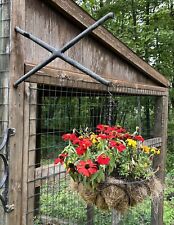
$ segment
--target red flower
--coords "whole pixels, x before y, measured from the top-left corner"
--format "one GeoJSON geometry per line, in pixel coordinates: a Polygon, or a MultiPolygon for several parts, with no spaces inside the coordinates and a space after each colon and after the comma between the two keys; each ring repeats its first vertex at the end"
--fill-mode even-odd
{"type": "Polygon", "coordinates": [[[125,133],[127,131],[125,129],[119,126],[117,128],[116,126],[116,131],[119,133],[125,133]]]}
{"type": "Polygon", "coordinates": [[[121,152],[125,150],[126,148],[126,146],[121,143],[120,144],[119,143],[117,147],[116,147],[119,152],[121,152]]]}
{"type": "Polygon", "coordinates": [[[106,126],[101,124],[98,124],[97,127],[97,132],[101,132],[105,131],[106,126]]]}
{"type": "Polygon", "coordinates": [[[92,143],[89,139],[85,138],[81,140],[80,139],[79,146],[80,146],[84,148],[87,148],[91,146],[92,144],[92,143]]]}
{"type": "Polygon", "coordinates": [[[104,134],[99,134],[98,137],[102,139],[108,139],[110,137],[108,135],[104,134]]]}
{"type": "Polygon", "coordinates": [[[116,148],[119,152],[121,152],[126,149],[126,146],[123,144],[119,142],[112,140],[109,142],[109,147],[111,147],[112,149],[112,147],[116,148]]]}
{"type": "Polygon", "coordinates": [[[114,127],[107,126],[105,130],[106,135],[107,134],[111,134],[115,129],[114,127]]]}
{"type": "Polygon", "coordinates": [[[110,160],[111,159],[104,154],[100,154],[102,155],[98,156],[97,161],[100,165],[108,165],[110,161],[110,160]]]}
{"type": "Polygon", "coordinates": [[[114,149],[117,145],[117,142],[113,140],[112,139],[109,143],[109,147],[112,147],[110,148],[114,147],[114,149]]]}
{"type": "Polygon", "coordinates": [[[93,174],[97,172],[97,165],[95,164],[90,160],[85,160],[87,161],[80,161],[78,165],[77,164],[77,169],[78,173],[79,173],[87,177],[89,177],[93,174]]]}
{"type": "Polygon", "coordinates": [[[72,141],[72,142],[74,145],[79,144],[80,141],[78,137],[77,138],[72,141]]]}
{"type": "Polygon", "coordinates": [[[133,136],[128,133],[126,133],[123,135],[123,139],[131,139],[132,137],[133,136]]]}
{"type": "Polygon", "coordinates": [[[88,149],[83,147],[83,146],[78,146],[76,149],[76,153],[79,155],[83,155],[86,151],[88,149]]]}
{"type": "Polygon", "coordinates": [[[67,153],[63,153],[59,155],[58,158],[57,157],[54,161],[54,164],[58,164],[59,163],[63,164],[64,162],[65,157],[66,158],[68,154],[67,153]]]}
{"type": "Polygon", "coordinates": [[[144,138],[140,135],[138,135],[134,137],[134,139],[139,141],[144,142],[144,138]]]}
{"type": "Polygon", "coordinates": [[[78,137],[73,133],[71,134],[69,133],[62,135],[62,137],[64,141],[68,140],[72,141],[76,139],[78,137]]]}

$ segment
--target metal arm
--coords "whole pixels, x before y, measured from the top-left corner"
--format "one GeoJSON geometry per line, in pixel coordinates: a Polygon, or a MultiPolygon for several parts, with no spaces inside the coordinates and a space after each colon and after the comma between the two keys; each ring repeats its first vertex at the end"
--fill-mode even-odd
{"type": "Polygon", "coordinates": [[[52,53],[52,55],[43,62],[36,66],[31,70],[20,78],[14,83],[14,87],[16,87],[22,82],[51,62],[56,58],[60,58],[65,61],[67,62],[76,68],[87,74],[96,80],[103,84],[108,86],[111,83],[82,65],[76,61],[67,56],[66,57],[63,53],[73,46],[78,42],[84,37],[86,36],[104,22],[110,18],[114,18],[114,14],[111,12],[106,15],[97,21],[92,25],[86,29],[66,44],[60,49],[57,49],[51,46],[33,35],[23,30],[18,27],[15,28],[15,31],[19,33],[25,37],[31,40],[36,43],[40,46],[52,53]]]}

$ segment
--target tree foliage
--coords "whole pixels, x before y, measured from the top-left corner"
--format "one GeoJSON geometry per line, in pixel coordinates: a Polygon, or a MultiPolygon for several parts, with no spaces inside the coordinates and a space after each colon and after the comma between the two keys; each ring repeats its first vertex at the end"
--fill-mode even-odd
{"type": "Polygon", "coordinates": [[[168,78],[173,82],[174,66],[174,15],[173,0],[124,0],[126,1],[118,0],[77,0],[76,2],[84,9],[90,13],[93,17],[97,19],[104,15],[110,11],[115,12],[115,19],[110,21],[106,23],[106,27],[117,37],[126,44],[132,49],[141,57],[157,69],[168,78]]]}
{"type": "Polygon", "coordinates": [[[174,121],[173,117],[174,113],[174,4],[173,0],[105,0],[75,0],[79,5],[96,19],[100,18],[102,16],[111,11],[115,13],[115,19],[109,21],[105,23],[106,28],[110,31],[118,38],[129,47],[143,59],[165,76],[171,83],[169,103],[169,142],[172,138],[173,141],[174,133],[173,131],[174,121]]]}

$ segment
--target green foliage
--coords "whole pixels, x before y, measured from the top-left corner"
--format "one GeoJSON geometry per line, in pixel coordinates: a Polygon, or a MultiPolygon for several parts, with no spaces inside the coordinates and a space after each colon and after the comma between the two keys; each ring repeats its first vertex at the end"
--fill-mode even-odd
{"type": "Polygon", "coordinates": [[[133,181],[137,180],[146,179],[152,176],[154,172],[152,168],[152,159],[156,154],[160,154],[160,150],[154,147],[149,147],[143,144],[144,138],[140,135],[138,135],[139,128],[137,127],[135,133],[130,133],[120,126],[112,126],[99,124],[97,127],[97,132],[95,133],[86,129],[81,131],[76,130],[70,133],[64,134],[63,139],[67,142],[67,146],[62,150],[62,152],[56,160],[58,164],[59,163],[64,164],[66,169],[74,181],[82,183],[85,186],[89,186],[95,189],[102,182],[104,182],[106,177],[111,176],[116,174],[117,178],[121,178],[133,181]]]}
{"type": "MultiPolygon", "coordinates": [[[[57,218],[57,220],[69,222],[68,224],[86,225],[87,217],[87,213],[86,206],[85,202],[81,199],[79,197],[76,193],[72,192],[69,187],[67,187],[66,181],[60,181],[62,182],[58,183],[57,191],[53,193],[51,191],[51,186],[46,185],[43,187],[40,201],[41,203],[41,207],[40,211],[41,215],[48,216],[53,218],[57,218]],[[47,192],[49,189],[49,193],[47,192]]],[[[95,225],[107,225],[111,223],[111,214],[107,212],[103,212],[97,209],[95,209],[95,225]]],[[[38,221],[40,220],[37,217],[35,220],[35,225],[39,225],[38,221]]],[[[55,185],[54,183],[54,187],[55,189],[55,185]]]]}
{"type": "Polygon", "coordinates": [[[172,1],[166,0],[155,1],[145,0],[124,0],[126,1],[118,0],[107,0],[109,1],[101,0],[97,0],[93,1],[87,0],[83,0],[79,1],[76,1],[81,7],[89,13],[95,18],[98,18],[111,11],[115,13],[115,19],[104,24],[117,38],[119,38],[132,49],[141,57],[151,64],[172,81],[173,81],[174,63],[173,59],[174,53],[174,25],[173,10],[174,12],[172,1]]]}
{"type": "MultiPolygon", "coordinates": [[[[83,96],[75,97],[77,96],[64,97],[58,98],[60,97],[45,97],[42,99],[41,114],[41,130],[40,141],[42,153],[42,159],[55,159],[65,146],[65,144],[61,137],[64,133],[72,131],[74,127],[79,128],[83,128],[88,127],[94,130],[97,124],[102,123],[108,124],[109,106],[108,108],[109,96],[101,94],[96,95],[91,93],[91,96],[83,96]]],[[[130,130],[132,133],[137,125],[141,128],[141,132],[144,137],[148,138],[152,137],[152,130],[154,122],[154,106],[155,98],[153,97],[119,96],[112,96],[112,106],[111,124],[118,124],[126,128],[133,128],[130,130]]]]}
{"type": "Polygon", "coordinates": [[[41,196],[41,214],[49,216],[58,218],[60,219],[71,220],[71,222],[75,222],[78,221],[79,223],[85,220],[85,205],[81,200],[80,202],[78,196],[67,190],[67,188],[65,184],[60,185],[60,190],[57,191],[54,195],[51,193],[47,193],[45,187],[45,192],[44,194],[44,190],[41,196]]]}

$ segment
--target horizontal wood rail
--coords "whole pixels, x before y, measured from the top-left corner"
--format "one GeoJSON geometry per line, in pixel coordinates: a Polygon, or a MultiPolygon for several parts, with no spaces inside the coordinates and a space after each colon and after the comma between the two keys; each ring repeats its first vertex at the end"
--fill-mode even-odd
{"type": "Polygon", "coordinates": [[[160,147],[162,142],[162,138],[160,137],[155,137],[157,138],[153,138],[145,140],[143,144],[149,146],[160,147]]]}
{"type": "MultiPolygon", "coordinates": [[[[83,89],[91,90],[96,91],[107,91],[108,87],[101,84],[90,77],[85,75],[84,73],[66,70],[59,69],[50,67],[46,67],[39,71],[38,71],[28,79],[25,81],[41,84],[47,84],[55,86],[79,88],[79,82],[80,84],[80,88],[83,89]]],[[[162,87],[150,85],[145,85],[147,84],[142,83],[123,81],[115,79],[109,79],[108,80],[107,75],[102,78],[105,78],[113,84],[109,87],[109,91],[115,93],[120,93],[140,95],[164,96],[168,95],[168,89],[162,87]]],[[[27,63],[25,65],[25,71],[26,73],[34,68],[35,65],[27,63]]]]}

